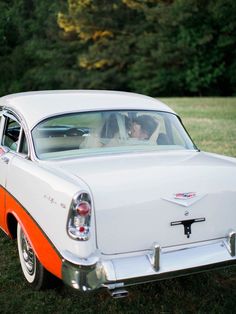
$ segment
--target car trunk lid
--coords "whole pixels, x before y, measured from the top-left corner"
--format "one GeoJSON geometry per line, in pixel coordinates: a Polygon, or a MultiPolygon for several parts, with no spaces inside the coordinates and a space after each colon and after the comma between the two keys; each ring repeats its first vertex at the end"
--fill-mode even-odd
{"type": "Polygon", "coordinates": [[[63,162],[62,168],[68,172],[81,178],[87,183],[91,190],[94,203],[96,222],[97,244],[103,254],[114,254],[139,251],[150,249],[153,243],[156,242],[163,247],[180,245],[224,237],[230,229],[236,230],[236,164],[213,155],[197,152],[161,152],[157,153],[145,153],[97,157],[68,162],[63,162]]]}

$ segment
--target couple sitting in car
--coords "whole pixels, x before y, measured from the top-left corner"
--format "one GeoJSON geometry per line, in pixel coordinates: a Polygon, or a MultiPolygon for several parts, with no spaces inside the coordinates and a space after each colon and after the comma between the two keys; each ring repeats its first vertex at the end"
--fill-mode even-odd
{"type": "Polygon", "coordinates": [[[149,115],[145,114],[132,118],[128,118],[126,115],[111,113],[105,122],[102,128],[99,136],[94,133],[87,137],[85,142],[79,148],[87,148],[108,146],[110,147],[131,144],[130,140],[149,140],[154,133],[158,128],[158,122],[154,118],[149,115]]]}
{"type": "MultiPolygon", "coordinates": [[[[134,138],[142,140],[146,140],[149,139],[156,129],[157,129],[158,123],[154,118],[146,114],[143,114],[133,119],[129,119],[127,116],[123,116],[125,127],[128,134],[130,138],[134,138]]],[[[119,131],[119,122],[117,118],[116,114],[112,113],[107,120],[104,125],[101,132],[101,138],[112,138],[116,137],[116,136],[119,131]]]]}

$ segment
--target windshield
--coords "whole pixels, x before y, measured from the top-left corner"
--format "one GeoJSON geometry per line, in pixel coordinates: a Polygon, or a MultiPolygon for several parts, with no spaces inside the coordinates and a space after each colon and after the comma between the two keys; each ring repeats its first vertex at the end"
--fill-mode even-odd
{"type": "Polygon", "coordinates": [[[196,149],[179,120],[174,114],[164,112],[150,111],[123,111],[112,111],[82,112],[52,117],[40,123],[34,128],[32,132],[36,155],[40,159],[56,159],[76,157],[84,155],[91,155],[103,153],[116,153],[158,150],[173,150],[196,149]]]}

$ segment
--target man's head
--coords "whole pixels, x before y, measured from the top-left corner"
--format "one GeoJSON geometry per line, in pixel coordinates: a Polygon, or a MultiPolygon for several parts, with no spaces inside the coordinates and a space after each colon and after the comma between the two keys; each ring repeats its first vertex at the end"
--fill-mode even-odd
{"type": "Polygon", "coordinates": [[[134,120],[131,127],[131,136],[132,138],[145,139],[149,139],[150,137],[156,129],[158,125],[158,124],[151,116],[147,115],[141,115],[134,120]]]}

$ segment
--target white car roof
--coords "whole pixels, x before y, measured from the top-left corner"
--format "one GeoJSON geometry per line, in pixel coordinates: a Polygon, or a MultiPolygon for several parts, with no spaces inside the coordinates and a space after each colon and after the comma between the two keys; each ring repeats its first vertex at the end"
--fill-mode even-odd
{"type": "Polygon", "coordinates": [[[63,91],[46,91],[28,92],[8,95],[0,98],[0,106],[14,110],[19,115],[24,118],[24,119],[30,130],[40,121],[50,116],[72,112],[87,111],[124,109],[125,110],[154,110],[174,113],[170,108],[161,102],[153,98],[138,94],[125,92],[107,91],[75,90],[67,90],[63,91]]]}

